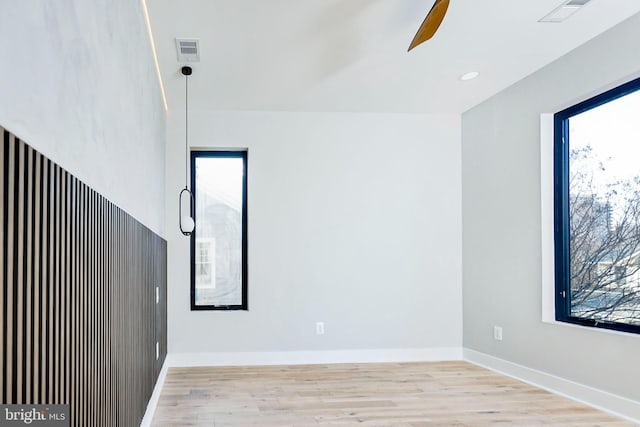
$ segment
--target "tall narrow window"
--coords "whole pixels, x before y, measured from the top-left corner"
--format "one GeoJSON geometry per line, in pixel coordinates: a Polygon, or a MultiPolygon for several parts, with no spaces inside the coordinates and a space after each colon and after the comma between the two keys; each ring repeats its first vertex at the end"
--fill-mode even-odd
{"type": "Polygon", "coordinates": [[[556,320],[597,327],[640,333],[640,78],[555,114],[555,257],[556,279],[556,320]]]}
{"type": "Polygon", "coordinates": [[[195,231],[191,237],[191,310],[247,310],[247,162],[247,153],[243,151],[192,151],[191,158],[192,188],[195,196],[195,231]]]}

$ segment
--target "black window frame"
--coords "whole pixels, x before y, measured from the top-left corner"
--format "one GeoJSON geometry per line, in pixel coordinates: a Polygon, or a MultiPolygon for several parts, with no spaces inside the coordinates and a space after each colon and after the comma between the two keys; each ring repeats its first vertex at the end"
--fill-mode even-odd
{"type": "Polygon", "coordinates": [[[242,302],[236,305],[197,305],[195,299],[196,282],[195,271],[195,263],[196,237],[198,231],[196,227],[190,237],[190,303],[192,311],[222,311],[241,310],[248,311],[248,250],[247,231],[248,227],[247,200],[248,178],[248,155],[247,150],[191,150],[191,187],[194,197],[195,202],[191,213],[193,220],[197,222],[195,205],[197,204],[196,161],[199,158],[241,158],[243,162],[243,180],[242,185],[243,189],[242,202],[242,280],[241,286],[242,302]]]}
{"type": "Polygon", "coordinates": [[[555,272],[555,317],[557,321],[570,323],[584,326],[640,334],[640,325],[585,318],[571,315],[570,257],[569,214],[569,156],[570,150],[569,119],[579,114],[608,103],[640,90],[640,77],[628,82],[565,109],[554,114],[554,250],[555,272]]]}

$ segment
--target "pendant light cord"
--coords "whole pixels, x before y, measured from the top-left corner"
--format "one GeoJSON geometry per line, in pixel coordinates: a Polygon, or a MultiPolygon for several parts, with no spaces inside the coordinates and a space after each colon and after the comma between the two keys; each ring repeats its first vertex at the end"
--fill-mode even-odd
{"type": "Polygon", "coordinates": [[[189,167],[188,154],[188,82],[189,76],[185,74],[185,188],[188,188],[188,171],[189,167]]]}

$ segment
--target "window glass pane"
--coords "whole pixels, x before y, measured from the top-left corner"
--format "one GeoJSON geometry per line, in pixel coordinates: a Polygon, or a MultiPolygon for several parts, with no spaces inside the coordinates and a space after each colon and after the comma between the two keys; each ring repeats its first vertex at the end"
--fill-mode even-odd
{"type": "Polygon", "coordinates": [[[569,176],[570,316],[590,319],[640,325],[640,92],[635,92],[569,118],[569,176]]]}
{"type": "Polygon", "coordinates": [[[244,192],[244,157],[217,156],[213,153],[195,157],[195,184],[196,215],[194,259],[194,285],[195,289],[194,304],[198,306],[243,306],[243,214],[244,192]]]}

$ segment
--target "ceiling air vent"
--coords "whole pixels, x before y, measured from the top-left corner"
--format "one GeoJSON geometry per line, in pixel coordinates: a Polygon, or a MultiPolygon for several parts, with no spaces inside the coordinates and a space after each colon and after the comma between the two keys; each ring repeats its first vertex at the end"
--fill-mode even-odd
{"type": "Polygon", "coordinates": [[[558,23],[563,22],[591,1],[592,0],[565,0],[563,3],[541,19],[537,22],[543,22],[558,23]]]}
{"type": "Polygon", "coordinates": [[[176,42],[178,61],[181,62],[197,62],[200,60],[199,49],[199,39],[186,39],[176,38],[176,42]]]}

